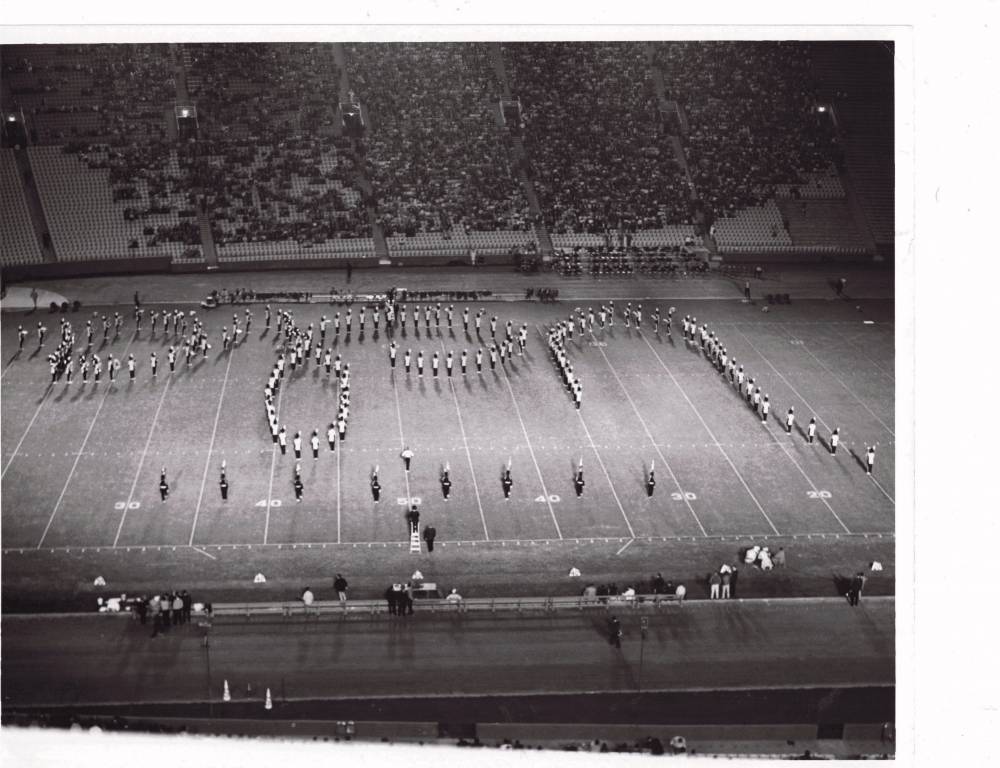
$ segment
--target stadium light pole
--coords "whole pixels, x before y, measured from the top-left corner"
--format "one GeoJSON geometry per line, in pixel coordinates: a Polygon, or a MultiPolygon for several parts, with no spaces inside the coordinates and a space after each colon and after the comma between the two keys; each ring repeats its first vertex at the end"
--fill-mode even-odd
{"type": "Polygon", "coordinates": [[[644,654],[644,646],[648,631],[648,617],[644,616],[640,618],[640,654],[638,675],[637,686],[638,692],[641,692],[642,682],[642,674],[644,654]]]}

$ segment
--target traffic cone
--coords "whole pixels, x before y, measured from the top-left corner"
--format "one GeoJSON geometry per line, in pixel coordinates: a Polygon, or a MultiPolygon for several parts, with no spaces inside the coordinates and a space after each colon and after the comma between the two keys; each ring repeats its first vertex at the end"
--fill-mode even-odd
{"type": "Polygon", "coordinates": [[[273,707],[271,693],[269,688],[267,688],[266,691],[265,710],[270,711],[273,707]]]}
{"type": "Polygon", "coordinates": [[[228,703],[231,699],[230,690],[228,684],[228,680],[224,680],[223,701],[228,703]]]}

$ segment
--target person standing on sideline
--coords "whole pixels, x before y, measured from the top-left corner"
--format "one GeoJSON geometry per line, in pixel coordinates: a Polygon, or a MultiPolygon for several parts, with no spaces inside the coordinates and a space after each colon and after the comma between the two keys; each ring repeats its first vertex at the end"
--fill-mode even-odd
{"type": "Polygon", "coordinates": [[[655,485],[656,483],[654,474],[654,470],[651,468],[648,474],[646,483],[646,487],[647,497],[652,497],[654,493],[655,485]]]}
{"type": "Polygon", "coordinates": [[[150,360],[151,372],[152,377],[155,378],[157,374],[158,359],[155,352],[151,352],[150,360]]]}
{"type": "Polygon", "coordinates": [[[338,595],[338,598],[341,604],[345,604],[347,600],[348,581],[339,573],[337,573],[334,580],[333,586],[338,595]]]}
{"type": "Polygon", "coordinates": [[[869,446],[866,451],[866,474],[871,476],[873,468],[875,457],[875,446],[869,446]]]}
{"type": "Polygon", "coordinates": [[[277,441],[279,445],[282,455],[286,455],[287,439],[287,434],[286,429],[283,424],[277,434],[277,441]]]}
{"type": "Polygon", "coordinates": [[[412,353],[408,348],[404,354],[404,366],[406,374],[409,375],[411,371],[411,367],[412,353]]]}
{"type": "Polygon", "coordinates": [[[830,453],[835,455],[839,444],[840,438],[839,428],[835,428],[831,434],[830,443],[830,453]]]}
{"type": "Polygon", "coordinates": [[[477,348],[475,358],[477,373],[482,374],[482,368],[483,352],[482,348],[477,348]]]}
{"type": "Polygon", "coordinates": [[[418,377],[423,377],[424,361],[424,357],[423,350],[418,350],[417,359],[417,365],[418,377]]]}
{"type": "Polygon", "coordinates": [[[453,374],[453,370],[454,360],[453,351],[449,350],[447,354],[445,362],[446,366],[446,370],[448,378],[452,378],[453,374]]]}
{"type": "Polygon", "coordinates": [[[161,497],[161,502],[165,502],[169,493],[169,486],[166,479],[166,473],[165,468],[161,468],[161,472],[159,484],[159,490],[161,497]]]}
{"type": "Polygon", "coordinates": [[[17,334],[18,332],[18,351],[23,349],[24,340],[29,333],[19,324],[17,334]]]}
{"type": "Polygon", "coordinates": [[[461,354],[460,361],[461,372],[463,377],[467,375],[467,369],[468,355],[467,350],[463,350],[461,354]]]}
{"type": "Polygon", "coordinates": [[[310,439],[310,443],[313,455],[314,460],[318,460],[319,452],[319,443],[318,430],[314,428],[310,439]]]}
{"type": "Polygon", "coordinates": [[[436,529],[432,526],[429,525],[425,527],[422,535],[423,539],[427,545],[428,552],[433,552],[436,535],[436,529]]]}
{"type": "Polygon", "coordinates": [[[721,599],[731,599],[731,584],[732,578],[730,570],[725,570],[721,575],[721,583],[722,587],[721,594],[721,599]]]}
{"type": "Polygon", "coordinates": [[[389,351],[390,365],[391,369],[395,369],[396,362],[397,348],[395,341],[393,339],[389,346],[389,351]]]}
{"type": "Polygon", "coordinates": [[[377,468],[372,474],[370,482],[371,491],[374,503],[379,503],[380,499],[381,486],[380,486],[378,478],[377,468]]]}
{"type": "Polygon", "coordinates": [[[859,604],[863,589],[865,584],[866,578],[863,572],[860,571],[855,574],[851,580],[848,593],[848,598],[850,606],[856,606],[859,604]]]}
{"type": "Polygon", "coordinates": [[[297,431],[293,438],[293,449],[295,454],[295,458],[300,460],[301,456],[301,446],[302,444],[301,431],[297,431]]]}
{"type": "Polygon", "coordinates": [[[750,301],[751,297],[751,292],[750,283],[747,279],[744,286],[744,296],[746,301],[750,301]]]}
{"type": "Polygon", "coordinates": [[[786,433],[791,434],[795,418],[794,411],[794,407],[790,407],[786,415],[785,423],[786,433]]]}
{"type": "Polygon", "coordinates": [[[330,451],[335,451],[335,447],[336,429],[334,424],[330,423],[327,429],[327,438],[330,451]]]}
{"type": "Polygon", "coordinates": [[[719,594],[720,587],[722,580],[718,572],[714,572],[709,576],[710,594],[710,599],[718,599],[720,595],[719,594]]]}
{"type": "Polygon", "coordinates": [[[814,443],[816,431],[816,422],[815,417],[812,417],[807,427],[807,440],[810,444],[814,443]]]}
{"type": "Polygon", "coordinates": [[[410,465],[411,461],[414,456],[414,452],[407,446],[404,446],[404,448],[400,455],[404,462],[404,469],[407,474],[410,470],[410,465]]]}
{"type": "Polygon", "coordinates": [[[608,621],[609,644],[615,646],[615,648],[620,649],[621,647],[621,638],[623,634],[620,621],[616,616],[612,615],[608,621]]]}

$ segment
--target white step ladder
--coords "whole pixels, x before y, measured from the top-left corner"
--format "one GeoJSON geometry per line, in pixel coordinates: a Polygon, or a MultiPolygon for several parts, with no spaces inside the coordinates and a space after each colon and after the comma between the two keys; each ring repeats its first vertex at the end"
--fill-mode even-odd
{"type": "Polygon", "coordinates": [[[421,545],[421,541],[419,533],[417,530],[411,530],[410,544],[410,548],[409,550],[411,554],[415,553],[420,554],[422,550],[421,545]]]}

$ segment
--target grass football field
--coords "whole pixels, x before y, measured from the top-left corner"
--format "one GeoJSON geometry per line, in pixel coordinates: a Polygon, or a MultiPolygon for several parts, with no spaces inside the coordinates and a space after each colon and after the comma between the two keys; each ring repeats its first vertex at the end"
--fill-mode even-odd
{"type": "MultiPolygon", "coordinates": [[[[130,384],[123,366],[114,385],[62,381],[50,387],[45,353],[55,347],[56,315],[5,313],[2,326],[2,534],[5,607],[20,599],[84,593],[96,575],[105,576],[112,592],[191,587],[223,596],[249,594],[257,571],[287,600],[305,584],[344,571],[359,597],[421,569],[427,579],[476,586],[476,592],[554,593],[579,587],[563,583],[573,564],[590,578],[624,579],[662,571],[683,581],[710,570],[751,542],[788,547],[791,567],[813,579],[829,578],[831,563],[852,570],[880,558],[891,581],[894,541],[894,334],[892,301],[866,301],[863,316],[844,301],[801,301],[768,312],[739,300],[644,300],[645,327],[639,332],[621,322],[566,345],[584,392],[582,409],[574,408],[545,345],[543,329],[581,303],[494,302],[474,304],[499,317],[498,336],[508,319],[530,326],[526,355],[478,375],[470,359],[481,342],[463,332],[457,305],[454,328],[395,331],[400,353],[395,373],[389,368],[386,329],[328,339],[351,367],[351,412],[346,441],[331,452],[322,438],[336,411],[337,385],[312,361],[284,381],[278,403],[278,422],[303,433],[303,500],[297,504],[292,488],[294,459],[273,447],[263,409],[263,389],[278,346],[275,332],[264,333],[262,305],[255,305],[252,332],[228,353],[222,351],[221,328],[232,317],[230,309],[200,310],[212,334],[208,358],[170,375],[165,356],[173,334],[135,333],[129,307],[86,307],[87,312],[121,311],[127,316],[122,337],[97,351],[102,357],[136,355],[138,378],[130,384]],[[679,320],[687,313],[707,323],[772,401],[771,419],[764,425],[697,349],[683,343],[679,320]],[[407,499],[419,500],[422,521],[439,531],[434,553],[409,554],[405,516],[407,499]],[[673,337],[654,333],[648,319],[655,305],[676,307],[673,337]],[[32,335],[17,355],[16,324],[32,329],[39,318],[51,331],[41,352],[32,335]],[[429,357],[452,350],[456,357],[454,377],[431,377],[429,357]],[[422,378],[402,370],[402,351],[409,348],[429,358],[422,378]],[[368,477],[377,464],[383,492],[379,505],[372,501],[368,477]],[[509,460],[515,486],[505,501],[499,477],[509,460]],[[443,499],[438,477],[447,463],[453,485],[449,501],[443,499]],[[230,486],[228,501],[221,500],[217,478],[224,459],[230,486]],[[874,475],[863,472],[865,446],[878,448],[874,475]],[[820,440],[808,445],[802,430],[815,414],[820,440]],[[399,454],[405,444],[416,453],[411,473],[405,474],[399,454]],[[833,427],[841,428],[841,449],[831,456],[826,443],[833,427]],[[587,487],[578,499],[573,477],[581,459],[587,487]],[[470,350],[469,374],[462,378],[456,362],[462,348],[470,350]],[[647,498],[644,481],[651,464],[656,469],[656,493],[647,498]],[[786,435],[782,420],[789,406],[795,407],[797,427],[786,435]],[[164,467],[172,493],[161,503],[157,484],[164,467]],[[307,437],[320,429],[320,459],[312,459],[307,437]],[[149,354],[160,357],[159,376],[149,376],[149,354]]],[[[298,303],[287,307],[302,327],[344,307],[298,303]]],[[[71,314],[80,346],[86,313],[71,314]]]]}

